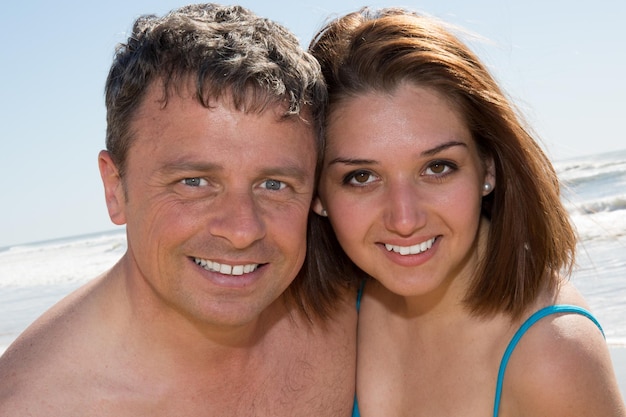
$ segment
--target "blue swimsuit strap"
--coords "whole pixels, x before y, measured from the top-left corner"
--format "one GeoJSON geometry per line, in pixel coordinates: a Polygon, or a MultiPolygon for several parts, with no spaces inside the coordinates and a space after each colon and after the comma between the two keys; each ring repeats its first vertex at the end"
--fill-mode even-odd
{"type": "Polygon", "coordinates": [[[522,325],[514,335],[506,349],[500,364],[497,382],[493,416],[497,417],[501,398],[501,394],[505,370],[511,355],[517,344],[521,338],[530,327],[542,318],[552,314],[563,313],[573,313],[582,315],[590,319],[600,330],[604,337],[604,332],[600,324],[597,320],[590,312],[583,308],[571,305],[553,305],[541,309],[529,317],[522,325]]]}
{"type": "Polygon", "coordinates": [[[357,296],[356,305],[356,309],[358,313],[360,310],[360,306],[363,293],[365,285],[366,280],[364,279],[359,286],[357,296]]]}
{"type": "Polygon", "coordinates": [[[358,403],[355,395],[354,403],[353,406],[352,417],[360,417],[360,412],[358,407],[358,403]]]}
{"type": "MultiPolygon", "coordinates": [[[[364,279],[361,283],[358,290],[356,304],[356,309],[358,313],[360,310],[360,306],[366,280],[364,279]]],[[[352,417],[360,417],[360,413],[359,411],[357,398],[355,393],[354,401],[353,406],[352,417]]]]}

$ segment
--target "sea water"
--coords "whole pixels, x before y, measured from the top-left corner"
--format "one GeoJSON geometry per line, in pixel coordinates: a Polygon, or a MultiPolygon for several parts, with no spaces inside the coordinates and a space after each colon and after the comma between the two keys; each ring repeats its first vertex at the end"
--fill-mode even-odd
{"type": "Polygon", "coordinates": [[[75,289],[110,268],[122,256],[126,249],[125,231],[109,232],[61,239],[0,249],[0,355],[13,340],[35,319],[55,303],[75,289]]]}
{"type": "Polygon", "coordinates": [[[571,280],[586,298],[592,310],[602,325],[609,344],[614,345],[626,346],[626,150],[618,152],[588,156],[554,163],[563,186],[563,201],[576,227],[580,241],[577,252],[577,267],[574,271],[571,280]]]}
{"type": "MultiPolygon", "coordinates": [[[[579,233],[580,241],[577,258],[578,264],[571,279],[583,294],[604,328],[608,343],[614,346],[626,344],[626,151],[616,153],[588,156],[554,163],[563,185],[563,200],[579,233]]],[[[111,267],[126,251],[126,242],[123,230],[68,238],[53,241],[16,246],[0,249],[0,354],[34,319],[67,294],[111,267]]]]}

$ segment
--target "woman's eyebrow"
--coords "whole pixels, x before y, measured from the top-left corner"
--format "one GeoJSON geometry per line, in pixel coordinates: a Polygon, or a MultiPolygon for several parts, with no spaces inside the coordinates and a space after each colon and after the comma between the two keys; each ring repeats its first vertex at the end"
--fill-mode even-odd
{"type": "Polygon", "coordinates": [[[338,157],[328,162],[329,166],[334,164],[357,165],[373,165],[378,163],[374,160],[364,159],[348,158],[338,157]]]}
{"type": "MultiPolygon", "coordinates": [[[[378,163],[376,160],[366,159],[350,158],[338,157],[333,159],[328,162],[328,166],[335,164],[356,165],[375,165],[378,163]]],[[[437,146],[431,149],[426,150],[421,153],[421,156],[432,156],[452,147],[459,146],[467,147],[467,143],[456,141],[450,141],[437,146]]]]}
{"type": "Polygon", "coordinates": [[[421,154],[423,156],[433,156],[439,153],[452,147],[458,146],[462,146],[467,148],[467,144],[463,142],[455,141],[450,141],[437,146],[431,149],[423,151],[421,154]]]}

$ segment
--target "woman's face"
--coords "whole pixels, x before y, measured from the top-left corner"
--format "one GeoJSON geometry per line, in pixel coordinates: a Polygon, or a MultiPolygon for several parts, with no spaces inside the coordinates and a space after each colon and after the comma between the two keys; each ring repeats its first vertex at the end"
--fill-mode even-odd
{"type": "Polygon", "coordinates": [[[327,147],[318,198],[313,205],[318,215],[325,209],[339,241],[347,254],[358,266],[394,293],[406,296],[425,294],[453,281],[458,277],[471,277],[478,259],[478,238],[481,221],[481,199],[486,194],[484,183],[495,185],[492,163],[481,159],[466,123],[456,107],[432,89],[402,83],[392,94],[373,92],[342,101],[332,110],[327,133],[327,147]]]}

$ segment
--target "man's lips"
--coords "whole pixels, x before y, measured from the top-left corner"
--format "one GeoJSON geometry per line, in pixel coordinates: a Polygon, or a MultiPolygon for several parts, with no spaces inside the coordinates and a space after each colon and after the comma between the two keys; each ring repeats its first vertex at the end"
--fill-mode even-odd
{"type": "Polygon", "coordinates": [[[261,265],[254,263],[248,264],[241,264],[233,265],[235,264],[220,263],[215,261],[207,260],[199,258],[193,258],[195,263],[203,268],[208,271],[215,272],[225,275],[241,275],[253,272],[261,265]]]}

